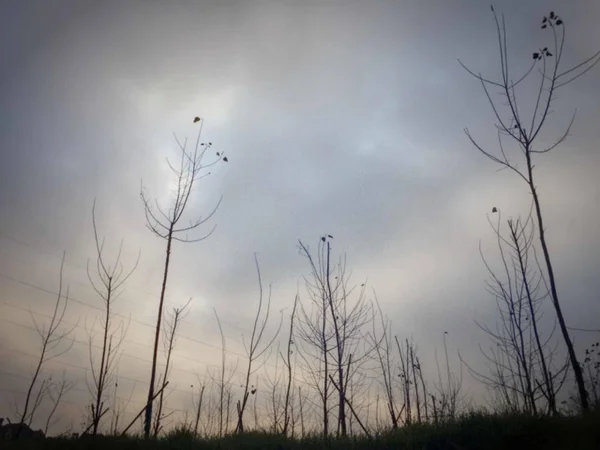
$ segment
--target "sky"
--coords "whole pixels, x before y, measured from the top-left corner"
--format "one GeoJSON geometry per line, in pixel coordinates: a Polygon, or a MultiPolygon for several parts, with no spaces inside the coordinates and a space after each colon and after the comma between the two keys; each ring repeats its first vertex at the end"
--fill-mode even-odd
{"type": "MultiPolygon", "coordinates": [[[[441,347],[444,330],[453,356],[458,351],[475,365],[486,338],[473,321],[494,320],[494,302],[485,289],[486,273],[479,252],[479,243],[492,260],[495,256],[494,235],[487,221],[494,205],[507,217],[528,213],[530,199],[527,187],[512,173],[500,170],[471,145],[463,130],[466,126],[482,145],[497,149],[493,113],[478,82],[459,65],[458,58],[476,72],[497,77],[499,68],[495,27],[489,5],[475,0],[285,1],[170,1],[21,0],[0,5],[0,358],[0,417],[12,415],[10,406],[26,388],[38,344],[29,308],[38,322],[50,313],[57,289],[61,255],[66,252],[63,280],[72,298],[66,319],[76,326],[74,347],[53,364],[79,374],[78,391],[72,391],[59,426],[68,427],[85,401],[84,367],[89,366],[85,332],[94,322],[99,304],[86,275],[86,263],[94,254],[91,208],[95,198],[98,229],[113,256],[122,239],[124,268],[141,259],[115,308],[130,321],[119,374],[137,382],[136,400],[143,400],[155,317],[166,244],[146,229],[139,188],[168,205],[171,177],[165,158],[178,156],[174,137],[196,139],[195,115],[204,118],[203,141],[213,142],[212,151],[225,151],[230,162],[218,164],[198,184],[185,220],[208,214],[222,196],[222,203],[205,230],[216,224],[216,231],[205,242],[174,245],[166,302],[169,309],[191,300],[191,309],[182,326],[175,379],[180,387],[221,357],[213,307],[222,319],[232,359],[243,353],[240,335],[249,331],[258,295],[254,253],[258,254],[264,283],[272,285],[273,311],[289,314],[300,280],[310,269],[298,251],[298,239],[316,248],[320,236],[332,233],[334,254],[346,256],[356,284],[368,280],[399,337],[412,337],[428,362],[441,347]]],[[[577,107],[577,119],[565,144],[536,160],[536,175],[566,319],[573,328],[599,327],[600,201],[599,68],[558,92],[542,145],[559,136],[577,107]]],[[[498,0],[493,6],[506,17],[511,66],[516,75],[529,66],[532,53],[549,42],[539,25],[542,16],[554,8],[567,24],[566,65],[593,55],[600,41],[600,4],[587,0],[569,2],[498,0]]],[[[580,350],[598,334],[574,333],[580,350]]],[[[477,400],[482,388],[465,374],[465,384],[477,400]]],[[[533,92],[529,86],[522,93],[525,104],[533,92]]]]}

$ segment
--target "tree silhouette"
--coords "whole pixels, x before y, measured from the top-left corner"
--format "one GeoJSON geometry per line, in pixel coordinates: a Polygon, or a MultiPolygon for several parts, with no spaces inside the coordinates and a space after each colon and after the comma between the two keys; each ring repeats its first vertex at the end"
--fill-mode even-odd
{"type": "Polygon", "coordinates": [[[588,411],[589,407],[582,370],[577,360],[576,353],[564,317],[558,293],[556,279],[549,248],[546,237],[541,204],[534,176],[534,157],[547,153],[559,146],[567,138],[575,117],[574,113],[566,129],[550,146],[538,147],[540,133],[544,130],[558,90],[566,86],[593,68],[600,60],[600,50],[586,59],[568,68],[564,69],[562,64],[565,40],[565,24],[553,11],[542,19],[541,29],[548,29],[551,35],[551,53],[546,46],[538,52],[533,53],[533,62],[526,72],[513,79],[510,73],[507,44],[507,35],[504,15],[500,20],[492,6],[498,39],[501,68],[501,76],[499,81],[492,80],[467,68],[460,60],[461,66],[479,81],[495,115],[499,147],[499,151],[495,153],[485,149],[472,136],[467,127],[465,132],[472,144],[484,155],[497,164],[515,173],[528,187],[533,198],[538,236],[542,249],[553,305],[568,353],[579,395],[580,406],[583,411],[588,411]],[[525,110],[516,89],[535,72],[537,66],[539,78],[530,117],[524,115],[525,110]],[[525,164],[523,169],[510,155],[504,144],[505,139],[514,144],[519,150],[519,159],[525,164]],[[503,104],[494,100],[490,91],[492,88],[500,90],[503,104]]]}
{"type": "Polygon", "coordinates": [[[147,402],[145,411],[144,434],[146,440],[150,435],[152,420],[152,409],[155,396],[155,389],[156,369],[164,300],[166,291],[173,241],[189,243],[202,241],[211,235],[215,228],[214,226],[208,233],[196,238],[189,237],[188,233],[196,231],[199,227],[211,219],[221,203],[222,196],[207,217],[200,217],[188,225],[178,226],[188,206],[191,195],[197,181],[211,173],[201,173],[206,169],[218,163],[223,157],[219,156],[212,162],[204,165],[204,158],[213,143],[200,143],[203,123],[202,119],[196,118],[193,123],[200,122],[199,129],[195,145],[192,151],[187,151],[187,138],[182,145],[176,136],[175,138],[181,154],[179,167],[173,167],[167,159],[169,167],[175,176],[175,196],[168,212],[164,212],[156,200],[154,208],[142,189],[140,195],[143,203],[147,226],[154,235],[166,240],[166,251],[155,333],[151,371],[147,402]]]}

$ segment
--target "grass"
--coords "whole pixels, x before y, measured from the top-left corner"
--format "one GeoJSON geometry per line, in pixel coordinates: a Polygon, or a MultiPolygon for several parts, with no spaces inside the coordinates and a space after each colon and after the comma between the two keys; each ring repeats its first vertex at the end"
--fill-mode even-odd
{"type": "Polygon", "coordinates": [[[370,440],[365,437],[321,439],[318,435],[301,439],[287,439],[281,436],[254,432],[227,436],[221,439],[194,439],[192,435],[183,431],[175,431],[160,439],[147,441],[132,437],[123,438],[106,436],[78,439],[52,438],[40,440],[24,440],[0,443],[0,449],[62,449],[69,450],[90,449],[127,450],[131,449],[168,450],[316,450],[324,449],[331,450],[472,450],[600,450],[600,414],[596,413],[583,417],[534,418],[520,415],[489,415],[473,413],[451,422],[439,425],[428,424],[416,425],[382,433],[370,440]]]}

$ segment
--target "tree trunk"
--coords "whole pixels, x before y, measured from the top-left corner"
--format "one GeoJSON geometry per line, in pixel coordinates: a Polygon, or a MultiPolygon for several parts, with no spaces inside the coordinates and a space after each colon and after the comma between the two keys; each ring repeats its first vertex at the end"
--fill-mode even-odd
{"type": "Polygon", "coordinates": [[[166,289],[171,251],[173,232],[173,223],[169,230],[167,238],[167,247],[166,251],[165,264],[158,314],[153,351],[153,357],[150,381],[147,404],[145,412],[144,436],[147,440],[150,436],[152,420],[152,408],[155,395],[154,392],[154,387],[156,375],[156,366],[161,325],[164,300],[166,289]]]}

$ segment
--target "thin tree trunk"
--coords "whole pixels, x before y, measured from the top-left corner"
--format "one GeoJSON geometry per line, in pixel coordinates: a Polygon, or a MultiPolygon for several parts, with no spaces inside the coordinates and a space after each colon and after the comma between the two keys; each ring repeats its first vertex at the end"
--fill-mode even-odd
{"type": "Polygon", "coordinates": [[[103,414],[102,410],[104,403],[102,399],[104,391],[105,380],[108,370],[108,364],[106,361],[106,351],[107,349],[110,320],[110,305],[112,294],[112,277],[108,277],[107,295],[106,304],[106,315],[103,333],[103,337],[101,361],[97,387],[95,408],[92,412],[93,426],[92,434],[97,435],[100,419],[103,414]]]}
{"type": "Polygon", "coordinates": [[[205,387],[205,385],[202,385],[201,388],[198,405],[196,412],[194,431],[194,435],[197,439],[198,433],[198,429],[200,418],[202,404],[205,387]]]}
{"type": "Polygon", "coordinates": [[[290,420],[289,408],[290,402],[290,395],[292,387],[292,368],[291,357],[292,349],[294,324],[294,320],[298,299],[298,295],[296,295],[292,312],[290,318],[290,326],[288,338],[287,355],[286,365],[288,370],[288,379],[285,398],[284,411],[284,425],[282,433],[283,435],[287,435],[288,431],[288,427],[290,420]]]}
{"type": "Polygon", "coordinates": [[[413,381],[415,393],[415,397],[417,413],[417,421],[421,424],[421,417],[420,400],[418,387],[416,369],[414,357],[414,350],[411,344],[410,351],[410,366],[412,369],[413,377],[413,381]]]}
{"type": "Polygon", "coordinates": [[[577,359],[576,353],[565,322],[558,296],[554,272],[546,240],[540,203],[538,194],[534,184],[533,173],[533,169],[530,152],[526,152],[529,180],[529,184],[535,207],[538,225],[539,238],[542,248],[547,269],[553,303],[558,319],[560,329],[567,347],[569,357],[574,374],[576,382],[582,410],[586,414],[589,410],[589,404],[582,370],[577,359]]]}
{"type": "Polygon", "coordinates": [[[166,290],[170,259],[173,234],[173,225],[172,223],[167,236],[167,246],[165,260],[165,264],[159,304],[158,314],[154,340],[153,355],[150,382],[147,403],[145,411],[144,434],[145,440],[150,437],[152,418],[152,414],[153,402],[155,397],[154,390],[159,341],[162,319],[163,307],[166,290]]]}
{"type": "Polygon", "coordinates": [[[305,437],[305,426],[303,410],[303,404],[301,391],[301,387],[299,385],[298,390],[299,405],[300,411],[301,432],[302,439],[303,438],[305,437]]]}
{"type": "MultiPolygon", "coordinates": [[[[144,412],[147,409],[148,405],[147,405],[138,412],[138,413],[125,429],[121,432],[121,436],[125,436],[126,434],[129,430],[131,428],[144,412]]],[[[159,391],[155,393],[153,398],[151,399],[153,400],[164,390],[169,383],[168,381],[167,383],[163,384],[163,385],[159,391]]]]}

